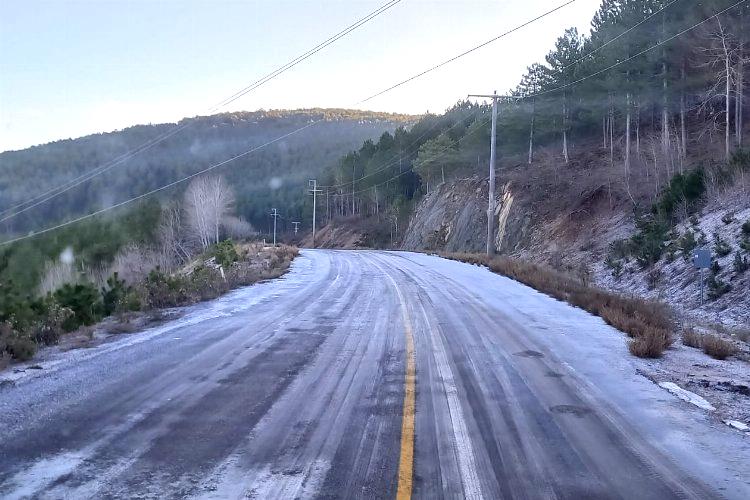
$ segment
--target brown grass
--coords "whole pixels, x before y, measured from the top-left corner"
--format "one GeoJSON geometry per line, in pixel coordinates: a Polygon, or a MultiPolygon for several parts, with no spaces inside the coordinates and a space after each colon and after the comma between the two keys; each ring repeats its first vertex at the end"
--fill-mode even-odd
{"type": "Polygon", "coordinates": [[[455,260],[487,266],[493,272],[507,276],[560,300],[567,302],[600,317],[608,324],[627,334],[632,340],[629,344],[630,353],[640,357],[659,357],[673,342],[672,334],[673,324],[672,315],[667,306],[661,303],[637,298],[620,296],[596,287],[583,285],[579,279],[542,265],[525,262],[501,256],[491,258],[480,254],[450,253],[442,256],[455,260]]]}
{"type": "Polygon", "coordinates": [[[682,340],[683,344],[689,347],[698,348],[702,348],[702,340],[703,336],[699,333],[692,327],[686,327],[682,334],[682,340]]]}
{"type": "Polygon", "coordinates": [[[722,338],[716,335],[710,334],[712,335],[705,335],[702,340],[702,347],[704,352],[708,355],[716,359],[722,360],[732,355],[737,351],[733,343],[722,338]]]}

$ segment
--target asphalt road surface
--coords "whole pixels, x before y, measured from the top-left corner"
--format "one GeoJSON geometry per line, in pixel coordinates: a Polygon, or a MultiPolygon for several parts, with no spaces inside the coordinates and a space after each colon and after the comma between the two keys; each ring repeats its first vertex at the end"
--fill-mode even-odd
{"type": "Polygon", "coordinates": [[[508,498],[750,498],[750,447],[748,439],[702,410],[679,400],[636,372],[639,361],[627,355],[625,337],[594,317],[478,267],[418,254],[365,251],[304,251],[284,278],[237,291],[218,300],[191,307],[182,318],[143,332],[124,335],[97,347],[43,357],[39,369],[0,372],[0,497],[65,498],[508,498]]]}

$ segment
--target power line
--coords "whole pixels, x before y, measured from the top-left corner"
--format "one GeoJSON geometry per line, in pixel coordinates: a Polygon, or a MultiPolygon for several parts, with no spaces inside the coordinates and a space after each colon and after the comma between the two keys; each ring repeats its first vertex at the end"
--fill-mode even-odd
{"type": "MultiPolygon", "coordinates": [[[[393,166],[398,162],[406,158],[415,151],[408,152],[405,154],[402,150],[385,163],[382,167],[363,176],[355,180],[358,181],[368,178],[393,166]]],[[[415,145],[430,132],[437,127],[440,123],[439,117],[436,117],[432,125],[415,139],[406,147],[407,151],[415,145]]],[[[472,113],[468,113],[466,116],[459,118],[456,122],[441,133],[446,133],[463,123],[466,119],[470,117],[472,113]]],[[[348,186],[349,182],[348,182],[325,186],[318,185],[319,188],[328,188],[328,189],[348,186]]]]}
{"type": "Polygon", "coordinates": [[[214,164],[204,169],[145,193],[91,213],[57,225],[26,235],[0,242],[0,246],[4,246],[56,230],[76,223],[142,199],[158,192],[162,191],[224,165],[282,140],[316,124],[318,121],[310,123],[258,146],[252,148],[223,161],[214,164]]]}
{"type": "MultiPolygon", "coordinates": [[[[626,59],[569,84],[553,89],[522,97],[522,98],[533,97],[556,91],[581,82],[614,68],[648,52],[683,35],[714,18],[719,16],[736,7],[746,2],[748,0],[741,0],[731,6],[721,11],[710,16],[690,27],[681,31],[674,35],[626,59]]],[[[679,0],[673,0],[662,9],[653,14],[611,40],[608,44],[621,37],[626,33],[645,22],[652,17],[679,0]]],[[[398,178],[414,169],[410,168],[386,181],[352,193],[354,195],[363,193],[371,189],[376,186],[380,186],[398,178]]],[[[573,63],[574,64],[591,55],[593,51],[573,63]]],[[[439,154],[445,153],[449,147],[445,147],[439,154]]],[[[487,119],[483,120],[486,124],[487,119]]]]}
{"type": "MultiPolygon", "coordinates": [[[[6,245],[52,231],[98,215],[141,199],[166,189],[249,154],[288,137],[319,122],[315,121],[261,145],[253,148],[221,162],[214,164],[200,171],[183,178],[114,205],[40,231],[35,233],[0,242],[0,246],[6,245]]],[[[634,55],[578,80],[553,89],[525,96],[523,98],[533,97],[561,90],[596,76],[627,62],[679,37],[703,24],[713,18],[717,17],[746,2],[748,0],[740,0],[731,6],[660,42],[634,55]]],[[[352,195],[359,194],[392,181],[414,170],[411,168],[383,182],[359,191],[354,191],[352,195]]],[[[572,0],[506,33],[510,33],[571,3],[576,0],[572,0]]],[[[504,34],[447,61],[433,68],[434,69],[446,64],[505,35],[504,34]]],[[[430,69],[403,82],[383,91],[379,95],[431,71],[430,69]]],[[[444,148],[441,154],[446,152],[448,148],[444,148]]]]}
{"type": "MultiPolygon", "coordinates": [[[[355,195],[363,193],[369,191],[375,187],[379,187],[395,180],[408,173],[413,172],[413,166],[403,171],[387,180],[377,184],[373,185],[361,190],[356,191],[352,193],[343,193],[346,195],[355,195]]],[[[447,146],[437,153],[439,157],[447,153],[451,146],[447,146]]],[[[479,128],[478,128],[466,134],[464,137],[468,137],[480,130],[479,128]]],[[[485,117],[480,124],[486,125],[491,118],[485,117]]]]}
{"type": "Polygon", "coordinates": [[[390,91],[444,66],[494,42],[525,27],[575,2],[577,0],[570,0],[562,4],[499,35],[478,45],[427,69],[385,89],[362,100],[356,104],[360,104],[371,100],[390,91]]]}
{"type": "Polygon", "coordinates": [[[377,9],[343,30],[317,45],[317,46],[289,62],[260,79],[259,79],[217,104],[213,109],[224,106],[232,102],[265,83],[269,80],[290,69],[298,64],[356,29],[367,22],[401,2],[403,0],[391,0],[377,9]]]}
{"type": "Polygon", "coordinates": [[[690,27],[685,29],[670,37],[621,61],[619,61],[605,68],[595,72],[573,82],[559,86],[555,88],[519,97],[519,99],[526,99],[531,97],[535,97],[559,91],[582,82],[606,72],[645,54],[656,48],[669,42],[691,31],[712,19],[717,17],[746,2],[748,0],[741,0],[731,6],[706,18],[690,27]]]}
{"type": "Polygon", "coordinates": [[[673,0],[670,2],[629,28],[600,46],[590,51],[590,52],[562,68],[564,70],[573,66],[603,49],[629,33],[642,25],[680,0],[673,0]]]}
{"type": "MultiPolygon", "coordinates": [[[[182,125],[180,125],[156,138],[147,141],[134,149],[123,154],[118,158],[79,176],[72,180],[50,189],[30,199],[2,211],[4,213],[15,210],[29,203],[26,207],[2,218],[0,222],[8,220],[66,192],[109,170],[140,153],[149,149],[193,124],[193,121],[187,121],[182,125]]],[[[207,111],[210,114],[229,104],[273,79],[340,39],[401,2],[403,0],[390,0],[378,8],[314,47],[225,99],[207,111]]]]}

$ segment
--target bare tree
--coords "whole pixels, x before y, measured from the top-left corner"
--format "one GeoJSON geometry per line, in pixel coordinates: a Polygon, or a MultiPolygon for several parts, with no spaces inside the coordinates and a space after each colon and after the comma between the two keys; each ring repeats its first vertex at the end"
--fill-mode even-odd
{"type": "Polygon", "coordinates": [[[238,240],[251,237],[257,233],[251,224],[242,218],[233,216],[225,216],[222,222],[222,226],[227,236],[233,239],[238,240]]]}
{"type": "Polygon", "coordinates": [[[219,176],[201,176],[192,181],[185,192],[184,201],[184,206],[186,217],[186,224],[190,234],[204,249],[213,243],[219,243],[221,223],[224,217],[228,214],[234,203],[234,195],[224,179],[219,176]]]}
{"type": "Polygon", "coordinates": [[[163,208],[158,231],[161,248],[171,262],[183,263],[190,259],[190,254],[185,236],[185,232],[181,220],[182,212],[177,202],[170,204],[163,208]]]}
{"type": "Polygon", "coordinates": [[[724,126],[724,155],[726,160],[730,158],[731,146],[731,101],[733,84],[736,75],[734,69],[740,66],[733,63],[738,57],[740,51],[735,39],[727,30],[718,17],[717,19],[717,29],[707,34],[710,45],[699,50],[704,53],[707,59],[703,66],[716,67],[716,78],[714,84],[705,92],[702,105],[700,110],[714,117],[715,122],[721,120],[718,113],[713,113],[712,104],[717,98],[722,100],[724,105],[722,111],[724,126]]]}

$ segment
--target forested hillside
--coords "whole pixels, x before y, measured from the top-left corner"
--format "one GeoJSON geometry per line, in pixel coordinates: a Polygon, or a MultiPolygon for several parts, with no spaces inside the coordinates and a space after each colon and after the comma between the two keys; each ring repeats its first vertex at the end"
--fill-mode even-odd
{"type": "MultiPolygon", "coordinates": [[[[571,28],[563,33],[544,61],[532,62],[519,84],[500,100],[497,137],[500,170],[506,165],[556,163],[561,178],[571,165],[573,152],[595,154],[597,160],[588,166],[607,169],[609,191],[624,192],[633,204],[646,209],[673,175],[703,163],[728,163],[733,152],[743,144],[743,131],[748,111],[746,93],[750,4],[733,0],[604,0],[592,21],[590,34],[584,35],[571,28]]],[[[329,170],[328,185],[335,214],[397,213],[407,200],[424,193],[445,179],[486,172],[490,126],[489,106],[460,102],[441,116],[427,116],[410,130],[384,135],[377,143],[369,142],[340,160],[336,168],[329,170]]]]}
{"type": "MultiPolygon", "coordinates": [[[[0,219],[29,205],[23,205],[12,211],[17,205],[88,173],[164,135],[165,139],[97,176],[0,224],[0,232],[6,235],[23,233],[106,207],[161,186],[289,133],[312,122],[316,123],[269,146],[234,161],[219,170],[231,183],[237,195],[238,215],[264,229],[270,207],[276,206],[290,213],[299,212],[304,202],[303,192],[308,180],[337,159],[344,152],[367,139],[377,137],[385,130],[392,130],[398,125],[410,123],[413,118],[403,115],[332,109],[238,112],[186,119],[177,124],[139,125],[121,131],[56,142],[18,151],[0,153],[0,219]]],[[[179,186],[163,195],[167,198],[182,192],[185,186],[179,186]]]]}

